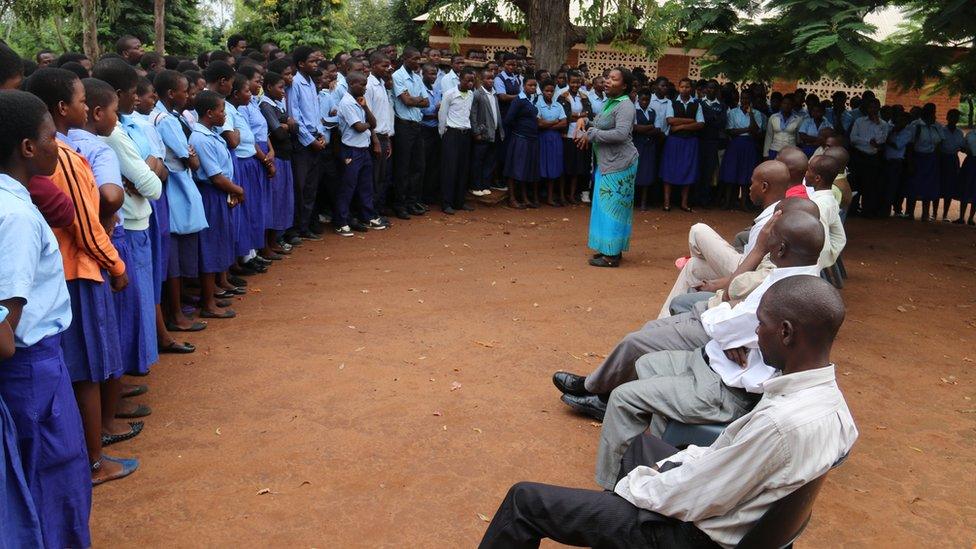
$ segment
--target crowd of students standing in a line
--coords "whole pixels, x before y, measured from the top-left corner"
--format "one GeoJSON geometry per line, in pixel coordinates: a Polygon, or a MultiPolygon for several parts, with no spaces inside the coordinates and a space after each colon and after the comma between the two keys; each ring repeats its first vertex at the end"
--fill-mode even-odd
{"type": "MultiPolygon", "coordinates": [[[[194,353],[195,347],[172,334],[204,330],[207,320],[234,318],[230,299],[247,293],[247,277],[264,271],[304,242],[318,240],[330,221],[338,236],[389,228],[388,216],[408,220],[438,205],[446,215],[472,209],[470,199],[507,191],[511,208],[589,202],[592,185],[592,153],[577,134],[608,103],[603,76],[565,67],[554,73],[534,69],[531,58],[508,53],[474,67],[466,57],[388,46],[325,58],[319,49],[301,45],[288,54],[268,43],[256,52],[239,35],[229,38],[227,51],[210,52],[192,60],[144,52],[140,40],[127,35],[117,41],[116,50],[93,61],[82,54],[40,52],[34,64],[0,43],[0,123],[0,255],[19,260],[0,262],[0,417],[5,475],[0,478],[8,502],[3,533],[21,544],[54,547],[87,546],[92,486],[132,474],[139,461],[105,454],[104,447],[138,437],[151,410],[133,399],[149,388],[122,382],[122,375],[146,375],[161,353],[194,353]]],[[[926,199],[925,155],[953,143],[976,154],[972,138],[957,139],[954,124],[940,130],[929,107],[910,125],[897,110],[892,132],[877,130],[879,109],[870,97],[848,112],[844,96],[834,95],[834,111],[823,112],[815,98],[805,97],[805,108],[754,85],[743,91],[713,82],[650,80],[638,70],[632,99],[637,107],[634,131],[640,157],[636,183],[641,189],[640,207],[647,208],[650,188],[663,182],[664,210],[670,210],[672,187],[679,187],[681,207],[746,204],[751,174],[760,160],[793,144],[812,149],[826,144],[833,123],[850,136],[859,165],[871,166],[884,151],[914,149],[903,172],[911,183],[893,197],[926,199]]],[[[864,175],[861,209],[870,214],[876,190],[864,175]]],[[[948,173],[941,158],[933,164],[948,173]]]]}

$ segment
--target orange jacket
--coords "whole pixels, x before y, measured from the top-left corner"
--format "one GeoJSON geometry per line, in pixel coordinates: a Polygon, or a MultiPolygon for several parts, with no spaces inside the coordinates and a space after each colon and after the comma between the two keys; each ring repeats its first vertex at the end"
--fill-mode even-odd
{"type": "Polygon", "coordinates": [[[70,227],[53,229],[59,245],[63,260],[66,280],[71,280],[80,278],[100,282],[104,280],[101,273],[102,268],[112,276],[119,276],[125,272],[125,266],[99,220],[99,205],[100,197],[93,173],[86,159],[59,139],[58,165],[51,179],[59,189],[70,197],[75,207],[75,219],[70,227]]]}

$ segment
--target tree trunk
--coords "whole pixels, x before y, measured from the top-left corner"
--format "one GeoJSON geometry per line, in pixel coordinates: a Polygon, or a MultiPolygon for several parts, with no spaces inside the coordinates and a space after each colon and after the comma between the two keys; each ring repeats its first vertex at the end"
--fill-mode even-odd
{"type": "Polygon", "coordinates": [[[161,55],[165,55],[165,0],[154,0],[154,32],[155,36],[154,47],[155,51],[161,55]]]}
{"type": "Polygon", "coordinates": [[[581,37],[581,32],[570,22],[570,0],[530,0],[525,11],[529,35],[532,45],[532,54],[539,69],[545,69],[550,71],[554,74],[562,64],[566,62],[569,51],[581,37]]]}
{"type": "Polygon", "coordinates": [[[97,31],[97,0],[81,0],[82,25],[83,35],[83,51],[91,60],[96,61],[100,54],[97,31]]]}

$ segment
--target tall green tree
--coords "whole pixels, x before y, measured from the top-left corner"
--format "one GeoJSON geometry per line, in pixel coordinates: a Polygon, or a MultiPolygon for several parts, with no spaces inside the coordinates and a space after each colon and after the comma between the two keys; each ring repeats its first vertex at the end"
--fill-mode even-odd
{"type": "MultiPolygon", "coordinates": [[[[98,36],[105,51],[114,51],[114,43],[121,36],[127,34],[134,35],[148,45],[156,42],[155,21],[155,0],[112,0],[113,5],[103,13],[98,22],[98,36]]],[[[177,55],[193,55],[212,47],[203,24],[198,0],[167,0],[165,6],[165,53],[177,55]]]]}
{"type": "Polygon", "coordinates": [[[305,44],[319,47],[331,54],[355,46],[355,39],[347,30],[348,21],[342,9],[342,0],[240,0],[237,5],[237,17],[232,29],[243,34],[252,43],[273,42],[283,49],[288,50],[298,45],[305,44]]]}

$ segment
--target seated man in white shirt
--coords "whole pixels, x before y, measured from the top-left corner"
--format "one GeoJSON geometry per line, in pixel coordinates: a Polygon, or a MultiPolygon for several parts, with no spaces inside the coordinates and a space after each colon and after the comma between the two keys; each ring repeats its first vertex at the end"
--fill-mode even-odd
{"type": "Polygon", "coordinates": [[[755,168],[749,189],[750,198],[754,203],[762,205],[763,210],[754,220],[749,239],[741,253],[709,226],[703,223],[694,224],[689,232],[689,243],[690,257],[681,270],[670,293],[665,300],[658,318],[670,317],[669,303],[675,297],[686,293],[691,289],[700,285],[703,281],[727,277],[736,269],[755,244],[756,236],[771,216],[776,204],[783,198],[787,189],[791,184],[789,169],[785,164],[777,160],[763,162],[755,168]]]}
{"type": "MultiPolygon", "coordinates": [[[[694,305],[691,311],[671,317],[649,321],[641,330],[628,334],[618,343],[599,367],[585,377],[565,371],[556,372],[553,377],[554,384],[563,393],[561,400],[579,412],[603,421],[609,394],[620,385],[638,379],[635,362],[643,355],[656,351],[698,350],[712,340],[703,325],[704,312],[711,307],[705,300],[694,305]]],[[[757,276],[763,277],[743,285],[752,290],[761,284],[763,278],[776,267],[793,267],[815,265],[826,236],[821,225],[819,230],[803,231],[789,231],[790,224],[784,224],[779,234],[790,243],[785,254],[774,253],[775,260],[760,261],[768,254],[768,241],[772,226],[766,225],[756,238],[756,247],[743,261],[759,265],[759,270],[741,274],[739,278],[757,276]],[[800,255],[800,250],[811,250],[800,255]]],[[[812,222],[818,220],[819,212],[815,204],[807,199],[794,198],[779,201],[774,215],[803,214],[812,222]]],[[[750,291],[740,291],[736,284],[730,284],[725,299],[734,298],[736,302],[746,298],[750,291]]],[[[801,228],[812,224],[803,222],[801,228]]]]}
{"type": "Polygon", "coordinates": [[[544,537],[569,545],[600,547],[734,547],[772,504],[830,470],[833,464],[849,452],[859,433],[836,381],[829,351],[846,313],[839,293],[819,277],[797,276],[778,281],[766,292],[759,306],[758,345],[767,363],[783,374],[763,382],[764,396],[753,410],[730,425],[716,441],[707,448],[691,446],[681,452],[650,436],[635,442],[621,463],[620,478],[612,492],[569,488],[523,482],[512,486],[493,518],[480,545],[481,549],[537,547],[544,537]]]}
{"type": "Polygon", "coordinates": [[[819,261],[820,265],[825,268],[833,265],[843,250],[847,242],[846,233],[840,215],[840,205],[832,189],[834,180],[841,169],[841,164],[834,156],[822,155],[810,160],[805,178],[808,188],[813,190],[809,193],[810,199],[816,203],[820,212],[820,218],[827,230],[828,237],[819,261]]]}
{"type": "Polygon", "coordinates": [[[729,423],[749,412],[762,395],[764,382],[777,374],[776,370],[765,363],[758,349],[756,334],[758,305],[768,288],[780,280],[795,276],[818,276],[820,269],[816,263],[825,237],[819,218],[806,212],[791,210],[770,221],[767,249],[775,267],[755,290],[736,305],[725,302],[702,313],[702,325],[710,340],[703,348],[692,350],[665,350],[644,355],[635,364],[638,379],[621,385],[611,393],[602,427],[596,465],[596,482],[610,490],[615,483],[620,460],[631,441],[650,427],[650,434],[661,436],[669,419],[691,424],[712,423],[729,423]]]}

